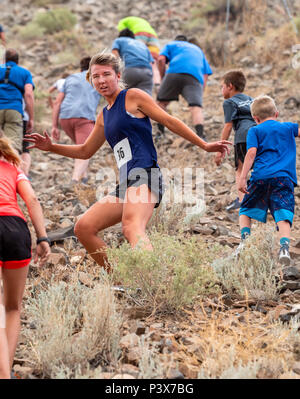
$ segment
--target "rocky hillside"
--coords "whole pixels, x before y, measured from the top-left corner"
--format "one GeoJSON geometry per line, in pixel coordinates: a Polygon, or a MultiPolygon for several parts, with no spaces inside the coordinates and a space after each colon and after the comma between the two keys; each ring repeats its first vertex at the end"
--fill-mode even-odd
{"type": "MultiPolygon", "coordinates": [[[[117,33],[116,26],[119,19],[128,15],[137,15],[148,19],[157,31],[162,44],[182,32],[198,40],[213,68],[204,97],[205,128],[209,141],[220,137],[223,122],[220,80],[225,71],[232,68],[243,68],[248,80],[246,93],[252,96],[264,93],[274,96],[280,111],[281,120],[299,122],[300,99],[299,94],[300,68],[293,67],[293,46],[300,42],[280,1],[248,0],[242,8],[239,1],[233,1],[227,34],[225,27],[225,1],[204,1],[197,4],[193,1],[161,0],[147,1],[111,0],[109,4],[95,0],[77,1],[22,0],[9,2],[1,15],[1,23],[6,30],[8,46],[20,50],[21,64],[29,68],[33,74],[36,87],[36,130],[51,128],[51,113],[47,104],[46,91],[65,71],[76,72],[81,55],[92,54],[110,46],[117,33]],[[74,27],[47,33],[45,24],[37,23],[36,15],[64,7],[77,17],[74,27]]],[[[268,295],[267,284],[243,296],[223,287],[223,291],[194,301],[179,312],[159,313],[144,307],[138,296],[120,296],[116,298],[116,308],[122,313],[123,321],[119,346],[120,355],[117,362],[112,362],[108,356],[105,360],[93,353],[90,358],[89,367],[83,365],[87,377],[110,378],[119,373],[136,378],[152,378],[156,376],[172,378],[230,378],[230,370],[236,378],[296,378],[300,375],[299,336],[300,273],[300,221],[299,217],[300,191],[296,188],[296,206],[291,253],[293,258],[292,266],[278,277],[282,284],[274,296],[268,295]],[[293,329],[289,323],[292,317],[295,322],[293,329]],[[227,347],[232,349],[230,358],[227,347]],[[146,345],[141,349],[142,340],[146,345]]],[[[197,149],[169,131],[164,137],[156,140],[160,166],[170,169],[180,167],[204,168],[204,180],[206,211],[190,225],[184,225],[183,234],[189,239],[195,238],[218,259],[227,256],[239,242],[238,216],[236,212],[228,213],[224,209],[236,196],[234,185],[233,154],[229,156],[219,169],[214,165],[213,156],[197,149]]],[[[58,370],[50,367],[50,358],[44,362],[29,349],[36,330],[36,320],[30,309],[30,298],[37,298],[39,292],[49,287],[49,282],[64,282],[70,285],[79,280],[82,286],[92,289],[99,280],[99,271],[76,240],[68,239],[56,243],[48,265],[42,270],[32,265],[26,289],[25,308],[22,317],[23,325],[21,341],[15,361],[15,368],[24,378],[77,378],[79,371],[67,366],[58,370]]],[[[104,167],[115,167],[113,154],[106,145],[91,161],[89,185],[73,188],[69,186],[73,160],[32,150],[32,183],[42,203],[49,232],[59,229],[69,229],[83,212],[96,200],[97,172],[104,167]]],[[[181,99],[179,103],[172,103],[168,111],[190,124],[190,115],[186,103],[181,99]]],[[[181,234],[183,219],[179,214],[172,219],[168,206],[165,212],[170,234],[181,234]]],[[[120,225],[105,231],[104,236],[108,243],[123,242],[120,225]]],[[[299,30],[300,7],[297,1],[289,1],[291,7],[299,30]]],[[[69,140],[62,135],[62,143],[69,140]]]]}

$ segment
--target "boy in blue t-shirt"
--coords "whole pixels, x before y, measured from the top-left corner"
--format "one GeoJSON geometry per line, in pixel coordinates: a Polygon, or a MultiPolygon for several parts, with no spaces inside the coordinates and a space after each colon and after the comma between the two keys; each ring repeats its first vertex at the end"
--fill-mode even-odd
{"type": "MultiPolygon", "coordinates": [[[[223,106],[225,122],[221,135],[221,140],[228,140],[232,130],[233,129],[235,133],[234,140],[234,151],[236,175],[236,185],[238,183],[242,169],[245,156],[247,151],[246,148],[246,143],[247,133],[250,128],[256,124],[251,114],[250,107],[253,100],[251,97],[243,93],[246,83],[246,79],[242,71],[236,70],[227,72],[223,77],[222,86],[222,92],[224,99],[223,106]]],[[[238,191],[238,198],[225,209],[229,211],[236,209],[238,209],[243,198],[243,194],[238,191]]],[[[215,162],[218,167],[221,163],[223,158],[221,153],[217,153],[215,157],[215,162]]]]}
{"type": "Polygon", "coordinates": [[[280,240],[279,263],[289,266],[290,262],[289,248],[291,227],[294,214],[294,187],[297,183],[296,168],[296,146],[295,137],[300,136],[300,127],[295,123],[277,121],[278,113],[274,100],[270,97],[264,95],[256,98],[251,105],[251,113],[257,125],[249,130],[247,137],[247,152],[237,189],[245,194],[240,210],[241,243],[239,249],[243,248],[243,240],[250,235],[251,221],[253,219],[266,223],[268,208],[270,210],[279,231],[280,240]],[[246,182],[248,172],[253,164],[253,169],[248,187],[246,182]]]}

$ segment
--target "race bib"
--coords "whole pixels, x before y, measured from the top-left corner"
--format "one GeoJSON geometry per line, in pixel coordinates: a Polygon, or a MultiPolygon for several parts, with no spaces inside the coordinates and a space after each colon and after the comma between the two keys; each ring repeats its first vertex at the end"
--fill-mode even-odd
{"type": "Polygon", "coordinates": [[[113,149],[117,164],[119,169],[125,164],[132,159],[132,155],[131,148],[129,142],[127,138],[125,138],[115,145],[113,149]]]}

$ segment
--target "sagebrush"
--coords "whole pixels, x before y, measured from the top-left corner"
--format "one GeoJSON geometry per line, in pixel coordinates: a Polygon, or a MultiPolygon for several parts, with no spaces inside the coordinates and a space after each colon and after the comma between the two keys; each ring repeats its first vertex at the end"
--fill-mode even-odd
{"type": "MultiPolygon", "coordinates": [[[[100,364],[115,364],[120,354],[119,343],[120,326],[122,321],[121,315],[117,313],[114,297],[109,283],[98,283],[92,290],[78,283],[70,283],[61,282],[52,284],[42,290],[26,303],[26,312],[35,325],[35,329],[29,329],[25,331],[28,341],[27,349],[36,363],[36,368],[46,377],[54,378],[58,375],[60,370],[74,370],[79,368],[86,369],[88,362],[93,362],[93,358],[101,359],[100,364]]],[[[69,371],[70,378],[75,376],[69,371]]]]}
{"type": "Polygon", "coordinates": [[[241,297],[251,296],[255,299],[276,299],[278,296],[278,290],[279,286],[276,277],[276,255],[274,255],[274,232],[268,227],[261,226],[245,241],[244,249],[240,252],[239,256],[230,255],[224,258],[219,258],[213,262],[213,267],[216,273],[219,277],[222,284],[230,294],[236,294],[241,297]],[[263,298],[257,298],[255,297],[263,292],[263,298]]]}
{"type": "Polygon", "coordinates": [[[149,307],[154,311],[173,311],[190,304],[199,296],[218,291],[216,284],[216,276],[209,265],[218,250],[218,246],[208,248],[204,242],[195,237],[186,238],[182,235],[171,236],[153,231],[149,236],[153,246],[153,251],[144,250],[139,248],[132,250],[128,243],[123,243],[119,248],[115,246],[108,250],[108,259],[114,270],[115,279],[122,282],[124,286],[140,292],[139,299],[142,304],[149,307]]]}

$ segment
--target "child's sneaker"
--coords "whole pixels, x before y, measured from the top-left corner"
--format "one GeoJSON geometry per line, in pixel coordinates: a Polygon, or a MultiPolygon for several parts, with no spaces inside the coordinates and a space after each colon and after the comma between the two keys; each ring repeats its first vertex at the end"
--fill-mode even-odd
{"type": "Polygon", "coordinates": [[[240,254],[244,247],[244,241],[243,239],[233,253],[234,258],[235,257],[239,257],[240,254]]]}
{"type": "Polygon", "coordinates": [[[241,204],[239,201],[239,198],[236,198],[233,202],[226,207],[226,211],[231,212],[229,211],[235,210],[240,208],[241,204]]]}
{"type": "Polygon", "coordinates": [[[234,258],[235,257],[239,257],[240,254],[244,248],[245,244],[245,240],[249,238],[250,234],[249,233],[245,233],[240,243],[233,253],[234,258]]]}
{"type": "Polygon", "coordinates": [[[287,266],[289,265],[291,260],[289,250],[289,246],[285,244],[280,247],[278,259],[280,264],[287,266]]]}

